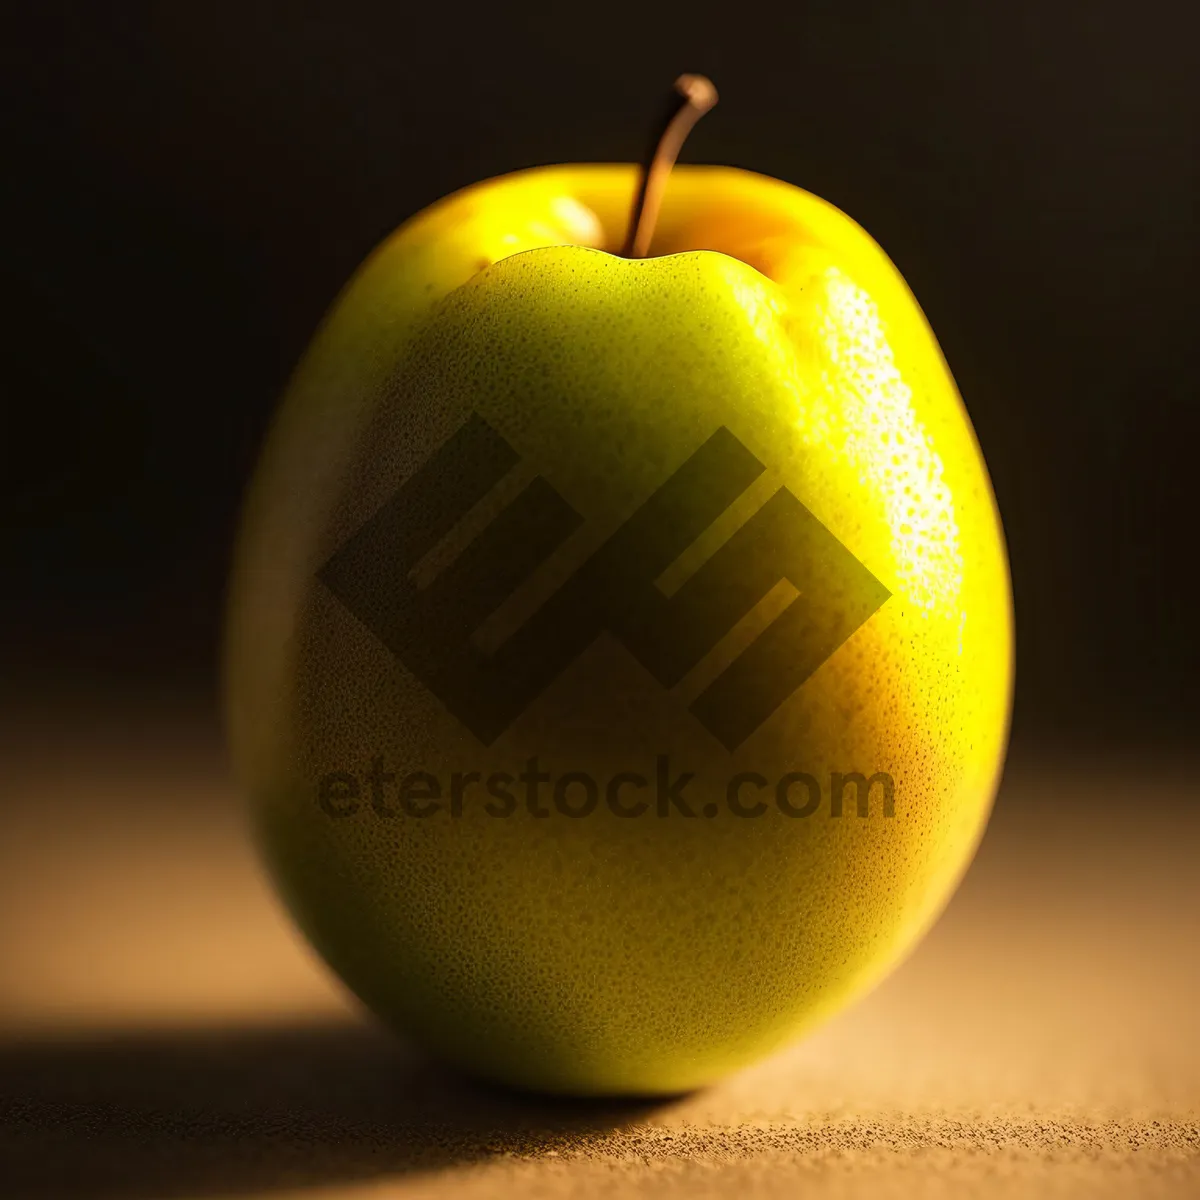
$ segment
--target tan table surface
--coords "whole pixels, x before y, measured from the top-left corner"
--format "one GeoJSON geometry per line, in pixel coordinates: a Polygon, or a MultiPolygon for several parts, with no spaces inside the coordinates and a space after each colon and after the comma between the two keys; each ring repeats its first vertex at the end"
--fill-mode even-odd
{"type": "Polygon", "coordinates": [[[331,1196],[860,1196],[961,1195],[1200,1196],[1200,785],[1190,764],[1175,757],[1013,756],[989,831],[970,873],[941,921],[905,964],[871,995],[792,1049],[706,1092],[660,1104],[559,1103],[487,1090],[427,1062],[367,1023],[293,933],[256,866],[211,726],[170,709],[108,706],[45,718],[6,716],[0,740],[0,1197],[331,1196]]]}

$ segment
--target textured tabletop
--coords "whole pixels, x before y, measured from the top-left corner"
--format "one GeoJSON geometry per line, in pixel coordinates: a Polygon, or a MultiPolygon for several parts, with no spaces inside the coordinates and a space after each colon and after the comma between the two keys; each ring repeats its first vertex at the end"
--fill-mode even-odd
{"type": "Polygon", "coordinates": [[[870,996],[785,1053],[703,1093],[656,1104],[555,1103],[483,1088],[428,1062],[368,1024],[294,934],[257,869],[209,722],[162,707],[82,709],[5,720],[0,838],[0,1195],[17,1197],[386,1196],[858,1196],[963,1195],[1200,1196],[1200,801],[1197,771],[1176,756],[1014,755],[984,844],[947,913],[904,965],[870,996]]]}

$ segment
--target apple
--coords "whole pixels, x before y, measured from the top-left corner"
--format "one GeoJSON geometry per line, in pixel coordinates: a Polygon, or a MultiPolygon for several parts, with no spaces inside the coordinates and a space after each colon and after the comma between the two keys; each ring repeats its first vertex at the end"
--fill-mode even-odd
{"type": "Polygon", "coordinates": [[[951,374],[916,300],[884,252],[848,216],[796,186],[740,169],[672,165],[682,128],[713,99],[693,77],[680,82],[684,100],[649,165],[572,165],[525,170],[460,190],[406,222],[372,254],[336,302],[291,381],[247,497],[231,585],[226,654],[228,728],[266,864],[300,927],[343,982],[390,1026],[472,1073],[526,1087],[575,1094],[666,1094],[707,1084],[781,1046],[882,979],[934,921],[969,863],[987,820],[1006,748],[1012,684],[1012,597],[1002,529],[982,455],[951,374]]]}

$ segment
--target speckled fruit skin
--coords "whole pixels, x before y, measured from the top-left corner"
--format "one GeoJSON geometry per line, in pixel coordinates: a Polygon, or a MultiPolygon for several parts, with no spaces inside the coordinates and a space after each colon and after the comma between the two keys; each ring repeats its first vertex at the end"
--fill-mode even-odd
{"type": "Polygon", "coordinates": [[[291,383],[249,494],[233,574],[226,652],[228,721],[235,761],[267,864],[298,924],[350,989],[394,1028],[475,1074],[535,1089],[577,1094],[665,1094],[706,1084],[780,1046],[881,979],[934,921],[971,859],[989,812],[1007,740],[1012,668],[1011,592],[1001,527],[979,446],[934,336],[899,273],[861,228],[822,200],[777,180],[729,168],[679,167],[671,176],[650,257],[636,262],[617,257],[637,179],[634,166],[587,165],[522,171],[451,195],[405,224],[362,266],[329,315],[291,383]],[[551,591],[719,426],[725,426],[768,468],[749,505],[786,486],[893,593],[883,606],[741,745],[729,752],[686,711],[696,687],[661,688],[617,641],[603,634],[489,747],[478,742],[316,579],[322,564],[475,411],[518,450],[525,480],[539,473],[587,520],[530,584],[510,625],[551,591]],[[719,804],[717,817],[619,819],[603,806],[586,819],[489,816],[469,793],[461,818],[380,816],[363,790],[354,812],[334,819],[317,804],[318,780],[335,770],[364,776],[377,754],[390,772],[521,771],[532,755],[546,772],[649,773],[659,753],[693,774],[690,805],[719,804]],[[724,781],[738,773],[889,772],[895,782],[895,813],[830,816],[828,795],[812,817],[737,818],[725,805],[724,781]]]}

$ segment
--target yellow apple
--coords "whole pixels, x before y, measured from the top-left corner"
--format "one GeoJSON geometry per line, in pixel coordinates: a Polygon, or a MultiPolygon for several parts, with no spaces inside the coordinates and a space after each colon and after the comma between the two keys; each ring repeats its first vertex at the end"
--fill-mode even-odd
{"type": "Polygon", "coordinates": [[[621,254],[640,172],[634,165],[574,165],[525,170],[458,191],[407,222],[368,259],[336,303],[291,382],[248,497],[232,585],[227,645],[228,717],[235,757],[268,865],[301,928],[350,989],[389,1024],[470,1072],[554,1092],[663,1094],[708,1083],[781,1045],[879,980],[933,922],[967,866],[986,822],[1006,747],[1012,671],[1010,583],[1000,522],[976,437],[934,336],[908,287],[882,250],[849,217],[798,187],[739,169],[680,166],[668,177],[647,257],[621,254]]]}

